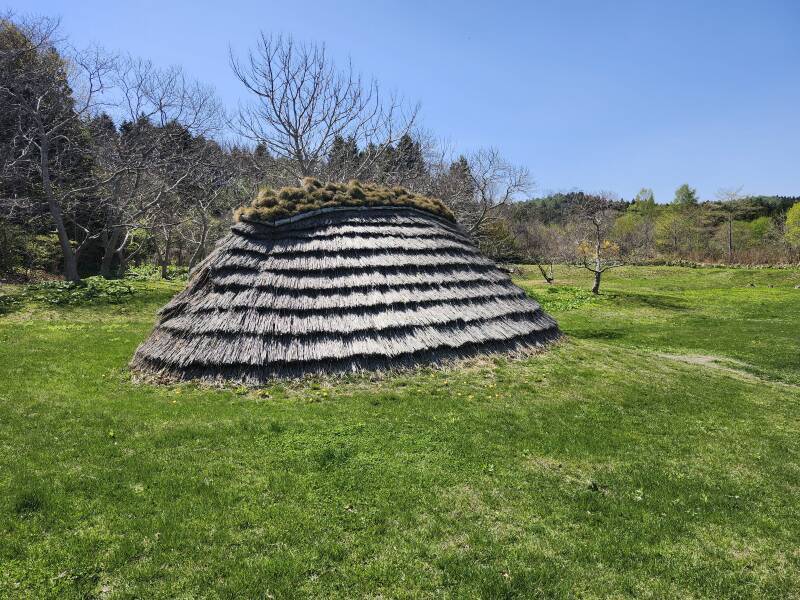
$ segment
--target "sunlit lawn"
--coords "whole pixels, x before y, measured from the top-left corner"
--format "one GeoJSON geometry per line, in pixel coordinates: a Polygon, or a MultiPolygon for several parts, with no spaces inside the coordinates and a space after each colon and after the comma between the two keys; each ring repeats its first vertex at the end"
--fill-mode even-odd
{"type": "Polygon", "coordinates": [[[483,360],[452,370],[276,385],[262,390],[136,385],[125,372],[126,362],[152,325],[155,312],[181,285],[139,282],[137,294],[123,304],[60,308],[30,302],[0,317],[0,598],[154,597],[523,597],[798,597],[800,588],[800,288],[800,270],[634,268],[610,272],[599,299],[587,294],[589,273],[558,268],[556,285],[548,288],[529,267],[517,280],[557,316],[569,339],[544,354],[521,361],[483,360]]]}

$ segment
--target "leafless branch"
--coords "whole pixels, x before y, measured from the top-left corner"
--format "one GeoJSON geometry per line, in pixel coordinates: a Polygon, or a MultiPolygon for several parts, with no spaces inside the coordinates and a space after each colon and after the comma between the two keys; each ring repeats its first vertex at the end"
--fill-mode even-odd
{"type": "Polygon", "coordinates": [[[353,138],[365,152],[357,170],[356,176],[368,170],[383,154],[385,149],[410,130],[416,118],[417,107],[409,108],[396,96],[383,94],[376,80],[364,81],[349,62],[340,70],[330,59],[324,45],[296,43],[291,37],[262,34],[256,46],[241,60],[230,51],[230,63],[234,73],[250,96],[250,102],[241,104],[233,123],[240,135],[264,147],[275,157],[286,159],[280,166],[295,177],[319,174],[335,138],[353,138]]]}

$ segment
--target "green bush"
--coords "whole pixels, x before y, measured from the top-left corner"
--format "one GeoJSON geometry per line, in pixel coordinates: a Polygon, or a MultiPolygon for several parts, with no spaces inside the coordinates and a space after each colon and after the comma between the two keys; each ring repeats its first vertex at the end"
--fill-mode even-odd
{"type": "Polygon", "coordinates": [[[19,294],[8,294],[0,292],[0,315],[6,314],[15,310],[21,306],[22,302],[19,294]]]}
{"type": "Polygon", "coordinates": [[[0,274],[12,274],[23,266],[26,242],[26,236],[24,230],[20,227],[7,221],[0,219],[0,274]]]}
{"type": "Polygon", "coordinates": [[[32,236],[28,241],[26,248],[26,268],[33,270],[45,271],[49,273],[59,273],[61,269],[62,253],[57,234],[43,234],[32,236]]]}
{"type": "MultiPolygon", "coordinates": [[[[129,267],[124,276],[125,279],[144,281],[161,280],[161,267],[153,264],[144,264],[142,265],[129,267]]],[[[167,280],[183,280],[188,279],[189,268],[185,266],[169,265],[167,271],[167,280]]]]}
{"type": "Polygon", "coordinates": [[[505,222],[498,220],[496,221],[492,220],[482,226],[479,230],[477,235],[478,243],[481,252],[493,260],[500,263],[516,263],[521,261],[523,257],[518,243],[505,222]]]}
{"type": "Polygon", "coordinates": [[[787,213],[785,229],[785,237],[787,244],[796,249],[800,249],[800,202],[798,202],[789,209],[787,213]]]}
{"type": "Polygon", "coordinates": [[[32,271],[45,271],[49,273],[59,273],[62,256],[59,242],[56,234],[32,234],[19,225],[0,219],[0,275],[11,275],[23,270],[32,271]]]}
{"type": "Polygon", "coordinates": [[[73,305],[97,303],[120,303],[134,294],[134,290],[129,283],[122,280],[108,280],[98,276],[87,278],[79,284],[66,281],[52,281],[28,286],[24,294],[25,299],[56,305],[73,305]]]}

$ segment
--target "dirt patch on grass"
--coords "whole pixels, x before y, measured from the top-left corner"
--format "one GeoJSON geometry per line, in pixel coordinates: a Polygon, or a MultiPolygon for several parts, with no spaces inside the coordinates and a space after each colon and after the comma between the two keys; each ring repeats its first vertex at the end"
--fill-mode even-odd
{"type": "Polygon", "coordinates": [[[800,389],[799,385],[764,378],[756,375],[754,366],[742,361],[726,357],[697,354],[678,354],[658,352],[654,354],[661,358],[706,368],[746,382],[763,384],[792,389],[800,389]]]}

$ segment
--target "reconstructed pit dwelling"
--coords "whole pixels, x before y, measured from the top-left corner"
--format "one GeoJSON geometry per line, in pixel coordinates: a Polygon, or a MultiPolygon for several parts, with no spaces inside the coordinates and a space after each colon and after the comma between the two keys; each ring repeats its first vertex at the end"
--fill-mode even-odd
{"type": "Polygon", "coordinates": [[[213,382],[233,381],[255,386],[276,378],[410,367],[489,353],[534,351],[560,336],[556,322],[480,252],[441,202],[396,188],[389,189],[355,182],[339,186],[306,179],[301,187],[262,191],[252,205],[238,210],[232,231],[192,273],[187,287],[162,309],[154,332],[136,351],[130,367],[137,373],[166,380],[198,379],[213,382]]]}

